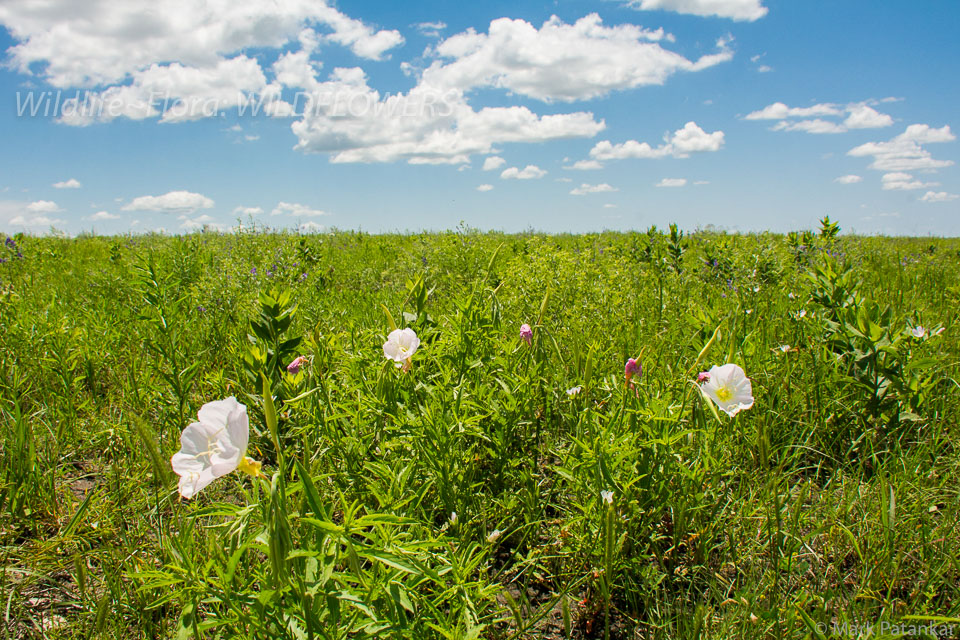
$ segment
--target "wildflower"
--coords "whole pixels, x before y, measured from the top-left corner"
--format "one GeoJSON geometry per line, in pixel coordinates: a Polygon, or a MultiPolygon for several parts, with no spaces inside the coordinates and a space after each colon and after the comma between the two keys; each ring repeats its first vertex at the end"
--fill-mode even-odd
{"type": "Polygon", "coordinates": [[[398,368],[401,367],[409,368],[411,360],[410,359],[418,349],[420,341],[413,329],[406,328],[402,330],[396,329],[389,334],[387,340],[383,345],[383,349],[384,355],[387,359],[395,361],[398,368]]]}
{"type": "Polygon", "coordinates": [[[256,267],[252,267],[250,270],[250,274],[255,276],[256,274],[257,276],[257,271],[256,267]]]}
{"type": "Polygon", "coordinates": [[[612,505],[613,501],[613,491],[609,490],[605,490],[600,493],[602,501],[608,505],[612,505]]]}
{"type": "Polygon", "coordinates": [[[449,520],[451,526],[456,526],[458,519],[457,513],[454,511],[452,511],[449,520]]]}
{"type": "Polygon", "coordinates": [[[178,488],[183,499],[190,499],[217,478],[228,474],[237,469],[254,476],[259,475],[261,463],[245,456],[249,438],[249,422],[245,406],[239,403],[232,397],[204,404],[198,412],[198,421],[186,426],[181,435],[181,449],[170,458],[173,469],[180,477],[178,488]]]}
{"type": "Polygon", "coordinates": [[[294,375],[298,374],[302,366],[308,363],[308,357],[300,355],[287,365],[286,369],[290,374],[294,375]]]}
{"type": "Polygon", "coordinates": [[[634,358],[628,358],[625,365],[625,379],[627,383],[630,383],[632,378],[635,377],[639,378],[642,377],[642,365],[634,358]]]}
{"type": "Polygon", "coordinates": [[[701,384],[710,380],[711,376],[709,372],[699,372],[697,379],[697,384],[701,384]]]}
{"type": "Polygon", "coordinates": [[[487,542],[491,544],[495,543],[500,537],[502,533],[499,529],[495,529],[494,531],[490,533],[487,537],[487,542]]]}
{"type": "Polygon", "coordinates": [[[700,385],[701,392],[708,397],[721,409],[733,418],[741,409],[748,409],[753,406],[752,385],[742,368],[735,364],[729,363],[722,366],[713,366],[709,373],[710,378],[700,385]]]}
{"type": "Polygon", "coordinates": [[[11,249],[15,249],[16,247],[16,243],[11,237],[7,237],[5,241],[5,246],[11,249]]]}
{"type": "Polygon", "coordinates": [[[777,349],[783,353],[787,353],[791,351],[792,350],[791,346],[787,344],[782,344],[784,345],[780,345],[777,349]]]}
{"type": "Polygon", "coordinates": [[[802,319],[802,318],[806,317],[807,313],[806,309],[802,309],[798,314],[798,318],[802,319]]]}
{"type": "Polygon", "coordinates": [[[582,388],[581,386],[576,386],[572,388],[571,388],[566,391],[566,394],[571,397],[573,397],[577,395],[581,392],[582,388]]]}
{"type": "Polygon", "coordinates": [[[913,336],[918,339],[922,339],[926,334],[925,328],[921,325],[917,325],[911,332],[913,336]]]}
{"type": "Polygon", "coordinates": [[[529,346],[532,342],[533,335],[531,327],[525,323],[520,326],[520,336],[529,346]]]}

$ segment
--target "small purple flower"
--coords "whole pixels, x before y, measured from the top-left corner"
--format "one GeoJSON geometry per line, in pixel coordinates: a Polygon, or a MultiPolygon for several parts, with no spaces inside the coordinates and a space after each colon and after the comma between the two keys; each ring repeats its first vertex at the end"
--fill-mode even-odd
{"type": "Polygon", "coordinates": [[[7,261],[7,259],[5,258],[0,258],[0,264],[6,263],[7,261]]]}
{"type": "Polygon", "coordinates": [[[11,249],[17,248],[16,247],[16,243],[11,237],[7,237],[5,241],[5,246],[6,246],[11,249]]]}
{"type": "Polygon", "coordinates": [[[301,274],[300,280],[302,281],[306,280],[308,276],[307,272],[305,272],[301,274]]]}
{"type": "Polygon", "coordinates": [[[257,271],[256,267],[252,267],[250,271],[250,274],[255,276],[256,274],[257,276],[257,271]]]}
{"type": "Polygon", "coordinates": [[[626,361],[625,368],[625,379],[628,384],[633,377],[642,378],[642,365],[634,358],[630,358],[626,361]]]}
{"type": "Polygon", "coordinates": [[[699,372],[697,379],[697,384],[702,384],[709,381],[711,377],[709,372],[699,372]]]}
{"type": "Polygon", "coordinates": [[[294,375],[298,374],[302,366],[308,362],[308,359],[304,356],[301,355],[294,359],[291,363],[287,365],[286,369],[290,374],[294,375]]]}
{"type": "Polygon", "coordinates": [[[200,313],[204,313],[206,310],[204,306],[200,305],[197,308],[197,309],[200,313]]]}
{"type": "Polygon", "coordinates": [[[533,333],[531,327],[525,323],[520,326],[520,336],[529,346],[532,342],[533,333]]]}

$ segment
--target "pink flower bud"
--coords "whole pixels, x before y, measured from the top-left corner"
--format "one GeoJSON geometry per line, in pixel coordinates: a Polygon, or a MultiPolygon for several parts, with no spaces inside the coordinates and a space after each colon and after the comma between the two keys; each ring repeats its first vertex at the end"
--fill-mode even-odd
{"type": "Polygon", "coordinates": [[[699,372],[697,379],[697,384],[701,384],[709,381],[711,376],[709,372],[699,372]]]}
{"type": "Polygon", "coordinates": [[[630,358],[626,361],[625,368],[625,381],[630,382],[632,378],[636,376],[638,378],[642,377],[642,365],[634,358],[630,358]]]}
{"type": "Polygon", "coordinates": [[[308,361],[307,357],[303,356],[298,356],[287,366],[287,370],[290,374],[295,375],[300,372],[301,367],[307,363],[308,361]]]}
{"type": "Polygon", "coordinates": [[[520,326],[520,336],[529,346],[532,342],[533,333],[531,327],[525,323],[520,326]]]}

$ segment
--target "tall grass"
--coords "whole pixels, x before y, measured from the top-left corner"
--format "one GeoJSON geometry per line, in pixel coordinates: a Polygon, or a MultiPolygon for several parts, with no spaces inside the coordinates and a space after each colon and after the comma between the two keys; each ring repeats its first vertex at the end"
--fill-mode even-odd
{"type": "Polygon", "coordinates": [[[825,638],[869,625],[960,625],[957,326],[960,292],[960,242],[944,239],[893,239],[838,236],[827,223],[819,236],[648,233],[557,236],[474,232],[374,236],[348,232],[311,236],[265,234],[48,238],[15,237],[0,271],[0,636],[15,638],[560,638],[825,638]],[[264,463],[265,478],[226,475],[190,501],[179,500],[168,460],[201,404],[232,395],[248,406],[252,455],[264,463]],[[741,364],[753,381],[755,405],[730,419],[704,400],[694,383],[698,372],[726,362],[741,364]],[[381,346],[393,325],[414,327],[422,342],[407,372],[384,359],[381,346]],[[624,361],[639,358],[644,375],[626,384],[624,361]],[[296,376],[284,368],[298,354],[310,360],[296,376]],[[523,322],[534,330],[530,345],[518,335],[523,322]]]}

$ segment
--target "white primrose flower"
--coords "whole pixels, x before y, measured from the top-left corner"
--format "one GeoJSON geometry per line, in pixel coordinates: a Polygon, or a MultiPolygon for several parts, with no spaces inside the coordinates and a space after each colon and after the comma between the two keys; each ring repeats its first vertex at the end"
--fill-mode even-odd
{"type": "Polygon", "coordinates": [[[911,332],[913,336],[918,339],[922,339],[926,334],[925,328],[921,325],[917,325],[911,332]]]}
{"type": "Polygon", "coordinates": [[[604,490],[600,492],[602,501],[608,505],[612,505],[613,501],[613,496],[614,494],[612,490],[604,490]]]}
{"type": "Polygon", "coordinates": [[[170,458],[173,469],[180,477],[178,488],[183,499],[190,499],[217,478],[226,475],[239,468],[250,475],[259,475],[261,464],[245,456],[249,438],[249,424],[246,407],[232,397],[204,404],[198,412],[198,421],[186,426],[181,435],[181,449],[170,458]]]}
{"type": "Polygon", "coordinates": [[[421,342],[412,328],[406,328],[402,330],[398,329],[393,330],[388,336],[387,340],[383,345],[383,351],[386,358],[395,362],[397,367],[402,367],[407,363],[417,350],[421,342]]]}
{"type": "Polygon", "coordinates": [[[577,395],[581,392],[582,388],[581,386],[576,386],[572,388],[571,388],[566,391],[566,394],[571,397],[573,397],[577,395]]]}
{"type": "Polygon", "coordinates": [[[744,370],[736,364],[729,363],[721,366],[713,366],[709,372],[709,377],[700,386],[701,391],[721,409],[733,418],[741,409],[748,409],[753,406],[752,385],[750,379],[746,377],[744,370]]]}
{"type": "Polygon", "coordinates": [[[495,543],[500,537],[503,533],[498,529],[493,530],[487,537],[487,542],[491,544],[495,543]]]}

